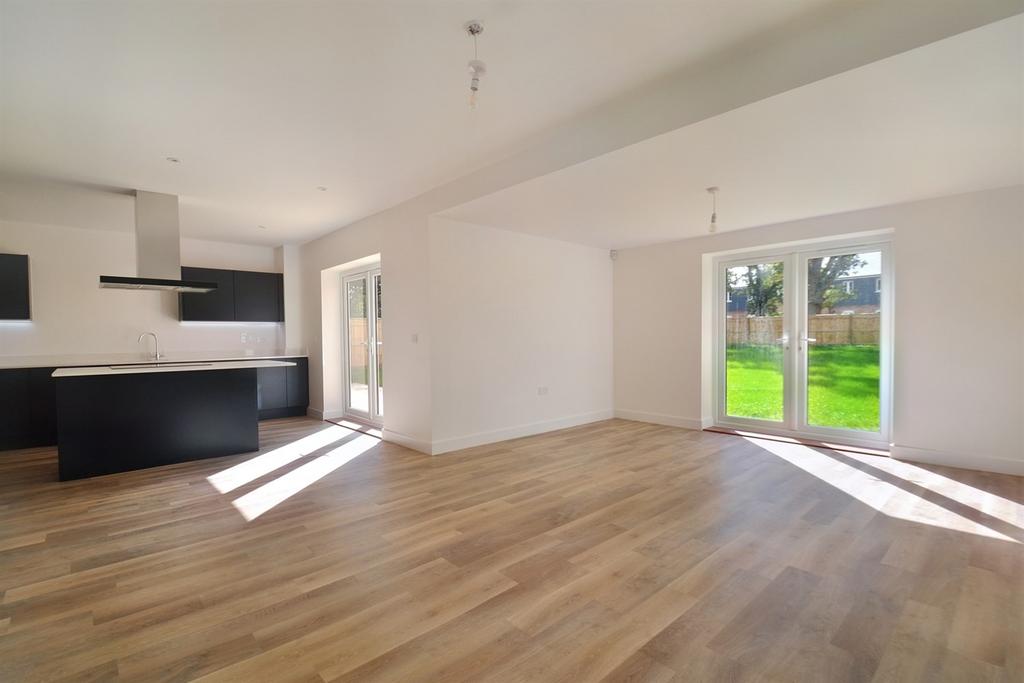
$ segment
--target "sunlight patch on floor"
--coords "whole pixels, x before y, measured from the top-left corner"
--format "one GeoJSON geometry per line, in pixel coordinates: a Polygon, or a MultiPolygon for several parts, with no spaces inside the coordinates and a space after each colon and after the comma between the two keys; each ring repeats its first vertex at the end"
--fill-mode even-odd
{"type": "Polygon", "coordinates": [[[282,467],[308,454],[338,441],[353,433],[344,427],[332,426],[252,458],[208,477],[207,480],[221,493],[228,493],[240,487],[282,467]]]}
{"type": "MultiPolygon", "coordinates": [[[[742,437],[750,442],[812,475],[887,516],[1016,543],[1020,541],[987,527],[871,474],[804,445],[749,437],[742,437]]],[[[879,459],[888,465],[883,471],[915,484],[919,483],[906,475],[912,471],[893,466],[906,464],[871,456],[860,456],[844,453],[844,457],[871,458],[863,462],[879,468],[879,459]]],[[[990,515],[983,507],[956,499],[942,491],[945,496],[990,515]]],[[[991,495],[975,489],[974,497],[991,495]]]]}
{"type": "Polygon", "coordinates": [[[984,513],[989,516],[1024,530],[1024,505],[1012,501],[908,462],[889,459],[882,459],[846,452],[847,457],[853,458],[901,478],[916,485],[984,513]]]}
{"type": "MultiPolygon", "coordinates": [[[[231,502],[247,521],[253,520],[380,443],[379,439],[369,435],[361,435],[324,454],[231,502]]],[[[347,430],[342,430],[347,434],[352,433],[347,430]]]]}
{"type": "Polygon", "coordinates": [[[367,425],[344,419],[333,420],[334,423],[346,428],[379,437],[382,437],[382,432],[380,429],[367,425]]]}

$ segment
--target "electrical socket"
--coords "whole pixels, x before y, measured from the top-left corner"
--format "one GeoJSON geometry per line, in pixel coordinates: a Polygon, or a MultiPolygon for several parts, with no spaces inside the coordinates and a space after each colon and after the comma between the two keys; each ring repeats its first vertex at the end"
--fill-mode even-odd
{"type": "Polygon", "coordinates": [[[548,387],[546,386],[541,386],[537,388],[537,394],[540,396],[544,396],[548,394],[548,387]]]}

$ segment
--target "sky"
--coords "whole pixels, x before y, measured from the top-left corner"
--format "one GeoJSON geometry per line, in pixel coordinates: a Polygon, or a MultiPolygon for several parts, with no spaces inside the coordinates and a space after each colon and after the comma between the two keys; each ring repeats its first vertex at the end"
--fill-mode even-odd
{"type": "Polygon", "coordinates": [[[881,252],[876,251],[874,252],[867,252],[860,254],[861,259],[866,262],[864,265],[852,271],[850,275],[880,275],[881,270],[881,252]]]}

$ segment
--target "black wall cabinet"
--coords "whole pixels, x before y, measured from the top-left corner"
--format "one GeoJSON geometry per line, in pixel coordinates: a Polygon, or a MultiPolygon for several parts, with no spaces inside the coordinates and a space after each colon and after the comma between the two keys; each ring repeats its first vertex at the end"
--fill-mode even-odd
{"type": "Polygon", "coordinates": [[[30,320],[29,275],[28,255],[5,254],[0,254],[0,320],[30,320]]]}
{"type": "Polygon", "coordinates": [[[283,296],[283,276],[278,273],[271,273],[186,267],[182,267],[182,278],[218,282],[218,291],[209,293],[184,293],[179,295],[179,313],[181,321],[230,321],[253,322],[280,322],[284,320],[283,296]]]}
{"type": "Polygon", "coordinates": [[[234,321],[283,321],[283,314],[279,307],[283,285],[283,278],[282,274],[239,271],[234,272],[235,292],[234,321]]]}
{"type": "Polygon", "coordinates": [[[216,291],[205,293],[181,294],[179,300],[180,319],[187,321],[234,321],[234,271],[203,268],[181,267],[182,279],[217,283],[218,287],[216,291]]]}

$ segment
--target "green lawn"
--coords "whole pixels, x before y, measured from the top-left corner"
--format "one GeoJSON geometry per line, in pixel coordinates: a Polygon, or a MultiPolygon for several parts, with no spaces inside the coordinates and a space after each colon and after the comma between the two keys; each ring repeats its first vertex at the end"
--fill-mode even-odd
{"type": "MultiPolygon", "coordinates": [[[[879,430],[879,347],[874,345],[811,346],[808,362],[809,375],[808,420],[811,425],[872,431],[879,430]]],[[[781,421],[783,416],[783,393],[782,348],[772,344],[727,347],[727,413],[732,416],[781,421]]]]}

